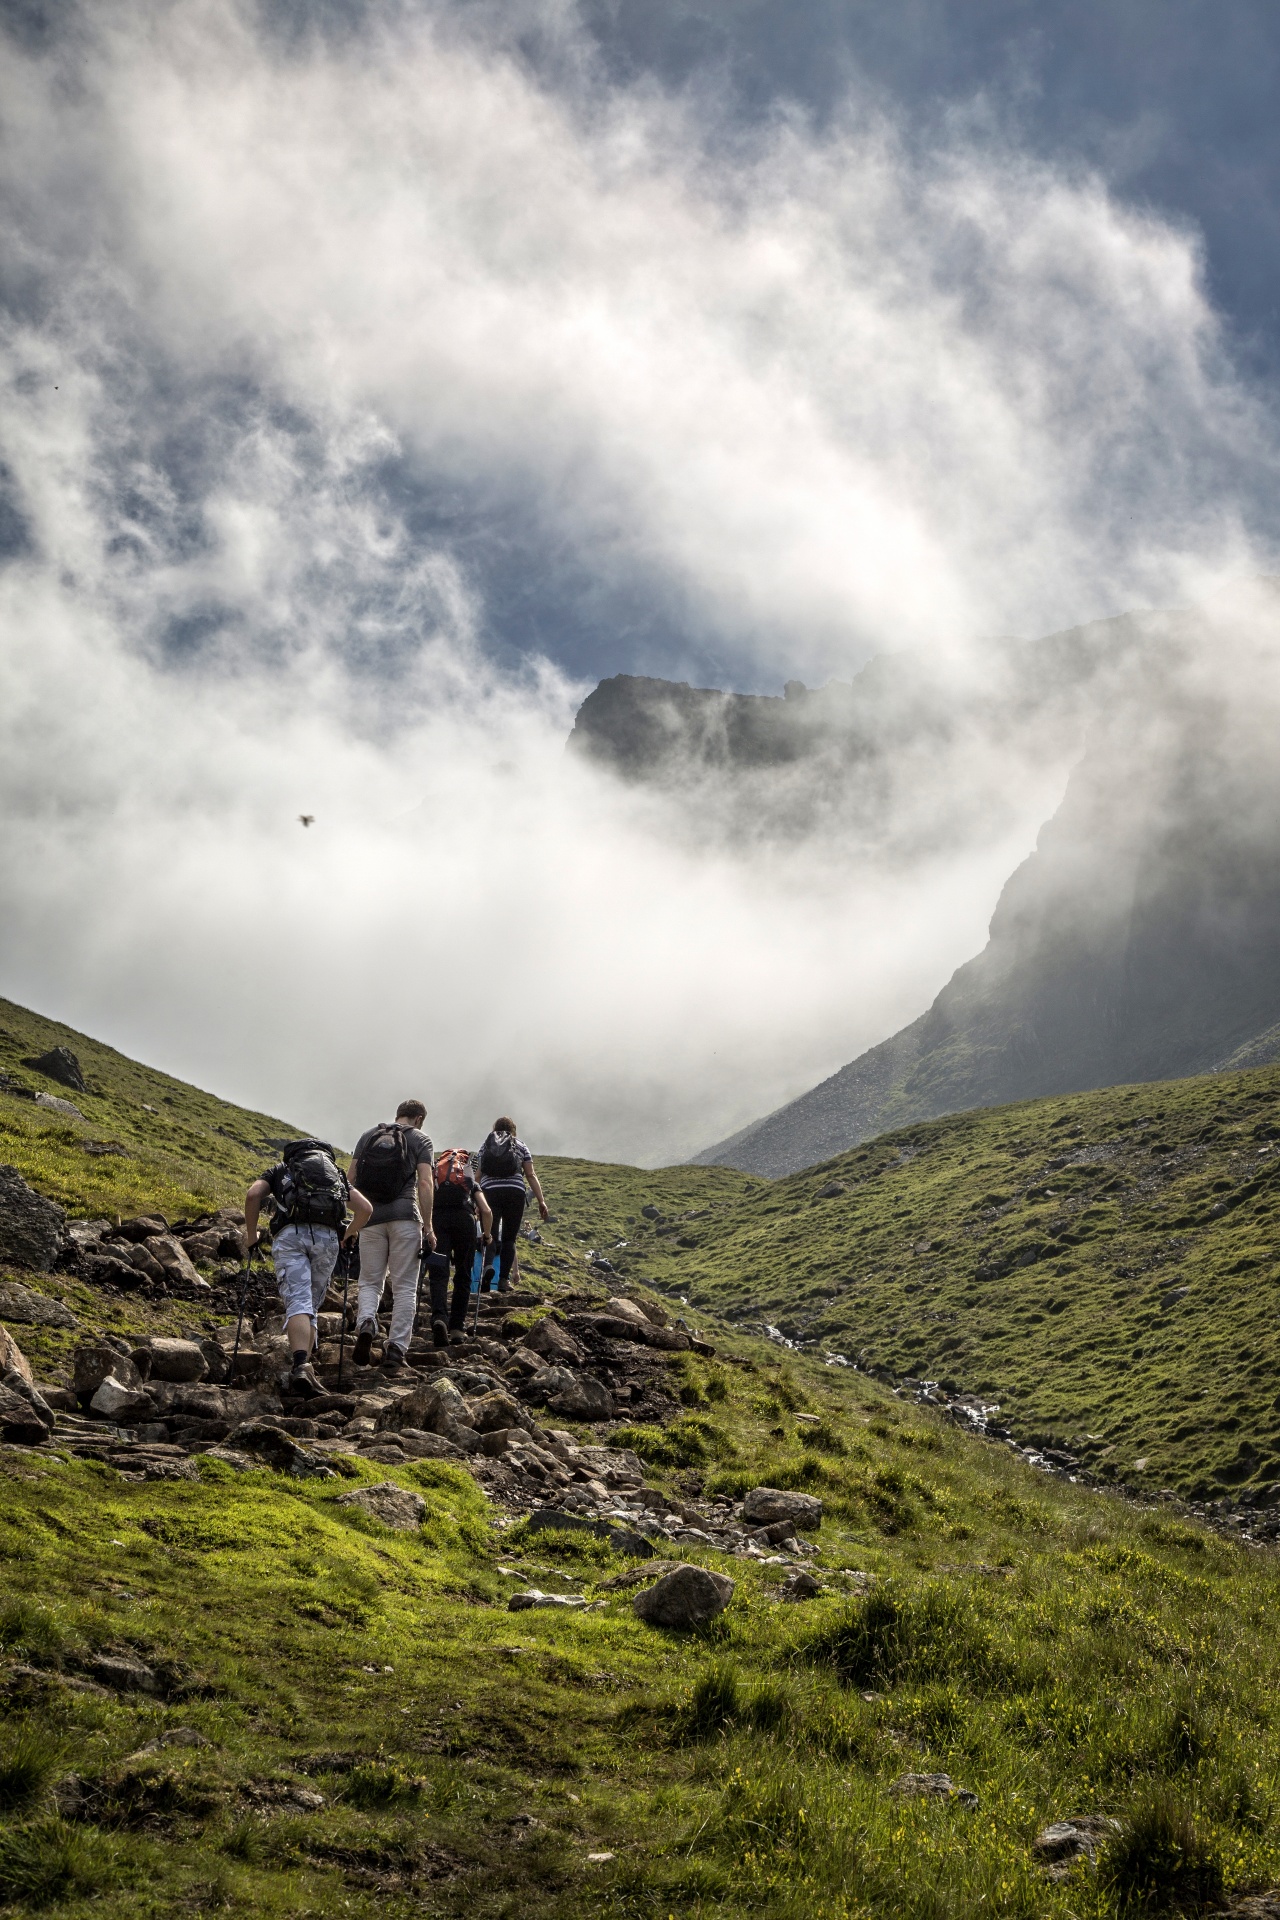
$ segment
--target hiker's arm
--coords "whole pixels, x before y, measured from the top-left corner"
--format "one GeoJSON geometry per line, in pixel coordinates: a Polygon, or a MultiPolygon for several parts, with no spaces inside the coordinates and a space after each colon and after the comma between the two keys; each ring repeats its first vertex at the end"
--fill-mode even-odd
{"type": "Polygon", "coordinates": [[[540,1216],[544,1222],[549,1218],[549,1210],[532,1159],[524,1163],[524,1176],[527,1183],[534,1193],[537,1203],[540,1216]]]}
{"type": "Polygon", "coordinates": [[[264,1179],[257,1179],[248,1189],[245,1201],[245,1241],[246,1257],[254,1250],[258,1240],[258,1223],[260,1208],[263,1200],[269,1195],[270,1189],[269,1183],[264,1179]]]}
{"type": "Polygon", "coordinates": [[[344,1241],[353,1240],[369,1221],[373,1210],[372,1203],[355,1187],[349,1185],[349,1201],[352,1213],[352,1219],[343,1236],[344,1241]]]}
{"type": "Polygon", "coordinates": [[[424,1241],[433,1252],[436,1243],[433,1227],[433,1214],[435,1185],[433,1163],[428,1157],[418,1164],[417,1179],[419,1205],[422,1216],[424,1241]]]}
{"type": "Polygon", "coordinates": [[[481,1224],[483,1236],[486,1242],[490,1241],[492,1237],[493,1216],[492,1211],[482,1191],[477,1187],[475,1194],[475,1200],[481,1224]]]}

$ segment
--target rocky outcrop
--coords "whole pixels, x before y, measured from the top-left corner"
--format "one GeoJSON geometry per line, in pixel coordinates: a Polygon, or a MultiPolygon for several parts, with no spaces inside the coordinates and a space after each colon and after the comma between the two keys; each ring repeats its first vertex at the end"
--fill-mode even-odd
{"type": "Polygon", "coordinates": [[[735,1583],[729,1577],[692,1565],[685,1565],[662,1577],[654,1586],[639,1593],[632,1602],[632,1608],[637,1617],[649,1624],[673,1630],[690,1629],[704,1625],[724,1610],[732,1596],[735,1583]]]}
{"type": "Polygon", "coordinates": [[[78,1058],[69,1048],[59,1044],[41,1056],[24,1059],[20,1064],[77,1092],[86,1093],[88,1089],[78,1058]]]}
{"type": "Polygon", "coordinates": [[[67,1245],[67,1215],[61,1207],[35,1192],[13,1166],[1,1165],[0,1170],[0,1263],[38,1271],[50,1271],[67,1245]]]}

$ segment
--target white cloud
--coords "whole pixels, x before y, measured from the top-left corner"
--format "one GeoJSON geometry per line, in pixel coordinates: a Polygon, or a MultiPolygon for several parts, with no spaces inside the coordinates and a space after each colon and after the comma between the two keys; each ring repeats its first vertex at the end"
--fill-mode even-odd
{"type": "Polygon", "coordinates": [[[547,658],[495,665],[484,574],[468,561],[468,514],[506,515],[530,553],[564,554],[615,592],[662,598],[741,680],[846,672],[872,648],[911,645],[953,672],[981,670],[977,635],[1045,627],[1218,577],[1248,556],[1252,502],[1273,465],[1268,423],[1230,373],[1188,236],[961,129],[915,142],[858,102],[829,137],[783,118],[731,150],[706,143],[691,102],[603,89],[582,58],[558,93],[441,6],[359,42],[281,44],[242,6],[99,5],[48,55],[11,57],[0,79],[11,296],[5,336],[5,451],[33,544],[3,571],[3,956],[10,990],[208,1083],[348,1136],[408,1083],[423,1085],[446,1133],[473,1132],[504,1104],[543,1146],[672,1159],[798,1090],[913,1013],[979,941],[999,883],[1062,786],[1065,740],[1039,766],[978,741],[918,779],[913,807],[956,810],[947,779],[1004,793],[958,853],[890,870],[854,842],[731,851],[649,800],[620,793],[561,752],[579,687],[547,658]]]}

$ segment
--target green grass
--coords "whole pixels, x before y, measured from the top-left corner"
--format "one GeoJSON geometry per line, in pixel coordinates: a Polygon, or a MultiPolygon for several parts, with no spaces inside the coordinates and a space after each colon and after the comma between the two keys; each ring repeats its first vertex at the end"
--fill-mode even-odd
{"type": "MultiPolygon", "coordinates": [[[[696,1636],[650,1630],[604,1582],[625,1565],[601,1541],[504,1524],[465,1472],[436,1462],[388,1469],[352,1462],[339,1486],[203,1465],[199,1483],[142,1483],[51,1451],[0,1450],[0,1900],[11,1911],[129,1920],[207,1913],[550,1920],[692,1917],[1115,1920],[1201,1908],[1222,1890],[1280,1882],[1277,1561],[1173,1516],[1048,1477],[822,1356],[822,1345],[973,1386],[1068,1440],[1088,1430],[1128,1474],[1141,1444],[1161,1484],[1244,1485],[1213,1478],[1246,1437],[1261,1450],[1275,1393],[1266,1130],[1279,1075],[1272,1071],[1098,1094],[930,1123],[778,1184],[709,1168],[644,1172],[548,1158],[541,1167],[556,1219],[522,1250],[526,1275],[550,1291],[606,1291],[589,1251],[693,1304],[719,1352],[670,1358],[677,1418],[617,1429],[669,1493],[735,1495],[762,1481],[821,1495],[821,1598],[793,1605],[778,1598],[782,1570],[690,1551],[738,1583],[726,1614],[696,1636]],[[1031,1851],[1040,1824],[1082,1812],[1113,1815],[1124,1829],[1097,1863],[1051,1883],[1031,1851]],[[408,1537],[335,1503],[343,1486],[389,1477],[424,1494],[427,1522],[408,1537]],[[91,1684],[94,1655],[139,1654],[160,1676],[157,1695],[113,1695],[91,1684]],[[588,1613],[507,1613],[506,1597],[527,1583],[599,1599],[588,1613]],[[979,1806],[895,1795],[901,1775],[945,1771],[979,1806]],[[822,1344],[790,1354],[733,1328],[748,1313],[822,1344]],[[1065,1143],[1123,1146],[1080,1170],[1046,1168],[1065,1143]],[[648,1204],[684,1221],[662,1237],[640,1212],[648,1204]],[[149,1747],[177,1727],[197,1730],[204,1744],[149,1747]],[[1175,1274],[1193,1290],[1169,1309],[1156,1305],[1175,1274]]],[[[90,1069],[85,1129],[0,1096],[0,1114],[37,1185],[88,1211],[97,1178],[117,1179],[115,1210],[183,1211],[237,1196],[281,1123],[227,1108],[46,1023],[22,1032],[14,1008],[3,1015],[13,1055],[65,1040],[90,1069]],[[155,1137],[130,1114],[169,1089],[183,1129],[155,1137]],[[82,1133],[109,1128],[132,1156],[83,1164],[82,1133]]],[[[86,1326],[131,1331],[195,1324],[199,1310],[102,1295],[65,1276],[20,1276],[70,1303],[86,1326]]],[[[42,1368],[64,1371],[74,1334],[15,1326],[42,1368]]]]}
{"type": "Polygon", "coordinates": [[[272,1157],[271,1142],[302,1131],[272,1117],[247,1111],[134,1061],[82,1034],[0,999],[0,1072],[35,1091],[70,1101],[85,1116],[80,1121],[0,1091],[0,1161],[15,1166],[32,1184],[75,1216],[118,1218],[156,1209],[167,1219],[191,1218],[221,1205],[242,1203],[245,1187],[272,1157]],[[23,1057],[37,1057],[62,1044],[76,1053],[90,1091],[81,1095],[21,1064],[23,1057]],[[123,1154],[90,1154],[85,1144],[123,1147],[123,1154]]]}
{"type": "Polygon", "coordinates": [[[886,1136],[814,1169],[772,1183],[708,1168],[644,1174],[555,1162],[548,1187],[580,1245],[630,1244],[607,1255],[621,1271],[733,1320],[765,1321],[865,1367],[941,1382],[999,1405],[1021,1439],[1067,1449],[1099,1474],[1204,1498],[1280,1487],[1280,1069],[1273,1068],[1084,1094],[943,1118],[886,1136]],[[641,1204],[657,1204],[669,1222],[646,1222],[641,1204]],[[675,1235],[657,1229],[692,1211],[675,1235]],[[845,1191],[819,1198],[832,1182],[845,1191]]]}
{"type": "MultiPolygon", "coordinates": [[[[1209,1889],[1280,1880],[1277,1564],[1162,1515],[1034,1475],[1012,1458],[887,1401],[878,1386],[740,1343],[719,1410],[722,1457],[705,1484],[801,1483],[823,1494],[819,1600],[790,1606],[776,1597],[781,1570],[700,1554],[738,1582],[729,1610],[700,1635],[655,1633],[600,1584],[624,1564],[595,1541],[501,1526],[468,1475],[444,1464],[350,1469],[354,1479],[397,1478],[429,1503],[422,1535],[408,1538],[335,1504],[338,1487],[205,1466],[200,1485],[131,1484],[111,1470],[45,1454],[0,1453],[0,1637],[11,1734],[0,1768],[13,1787],[0,1854],[0,1893],[16,1906],[110,1919],[192,1912],[509,1916],[705,1915],[1121,1916],[1137,1897],[1192,1903],[1209,1889]],[[1035,1864],[1030,1842],[1043,1821],[1089,1810],[1118,1816],[1126,1832],[1100,1865],[1055,1887],[1035,1864]],[[161,1696],[112,1696],[74,1685],[100,1650],[133,1651],[162,1675],[161,1696]],[[590,1614],[508,1614],[504,1599],[524,1583],[562,1590],[604,1599],[590,1614]],[[897,1799],[891,1784],[904,1773],[947,1771],[980,1806],[897,1799]],[[840,1455],[803,1448],[793,1412],[814,1410],[844,1442],[840,1455]],[[67,1771],[80,1776],[80,1809],[59,1815],[51,1795],[67,1771]],[[173,1727],[194,1727],[208,1744],[141,1751],[173,1727]],[[298,1786],[325,1796],[319,1811],[289,1799],[298,1786]],[[863,1593],[842,1568],[876,1577],[863,1593]]],[[[689,1493],[687,1468],[658,1477],[689,1493]]]]}

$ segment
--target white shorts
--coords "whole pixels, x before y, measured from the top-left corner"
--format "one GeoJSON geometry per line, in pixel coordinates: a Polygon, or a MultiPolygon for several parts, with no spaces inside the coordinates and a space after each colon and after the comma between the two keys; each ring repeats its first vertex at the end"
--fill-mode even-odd
{"type": "Polygon", "coordinates": [[[274,1237],[272,1252],[276,1279],[286,1319],[304,1313],[313,1323],[330,1286],[339,1251],[339,1236],[334,1230],[321,1227],[288,1225],[274,1237]]]}

